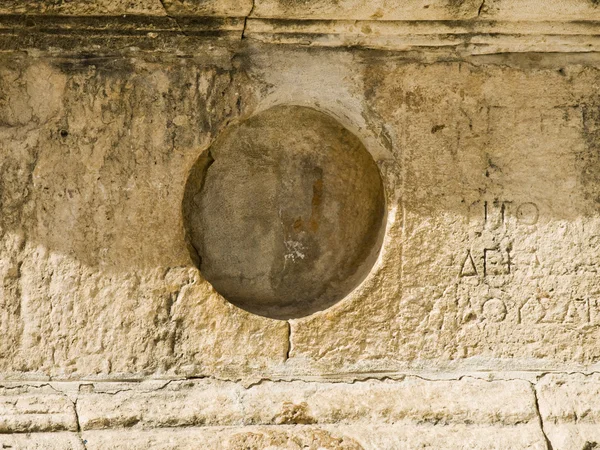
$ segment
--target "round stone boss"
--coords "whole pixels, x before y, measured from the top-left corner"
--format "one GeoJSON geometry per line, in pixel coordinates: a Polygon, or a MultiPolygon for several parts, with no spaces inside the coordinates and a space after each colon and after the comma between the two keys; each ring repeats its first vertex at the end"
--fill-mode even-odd
{"type": "Polygon", "coordinates": [[[311,108],[298,106],[277,106],[260,113],[226,131],[196,162],[188,178],[183,205],[184,220],[190,253],[205,279],[229,302],[252,313],[278,319],[299,318],[327,308],[343,298],[362,282],[374,264],[380,249],[385,210],[384,188],[376,163],[359,139],[330,116],[311,108]]]}

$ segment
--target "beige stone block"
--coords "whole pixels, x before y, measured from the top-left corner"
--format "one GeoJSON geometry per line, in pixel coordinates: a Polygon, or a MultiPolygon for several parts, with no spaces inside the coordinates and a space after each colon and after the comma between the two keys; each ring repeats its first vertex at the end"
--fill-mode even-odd
{"type": "Polygon", "coordinates": [[[200,442],[204,449],[249,450],[275,449],[296,450],[306,449],[315,450],[385,450],[389,449],[410,450],[417,448],[444,449],[490,449],[501,450],[516,449],[541,450],[546,449],[546,444],[538,429],[530,425],[511,427],[473,426],[391,425],[386,426],[362,425],[340,426],[299,426],[245,427],[221,428],[216,427],[177,429],[169,429],[134,432],[130,430],[110,431],[91,431],[82,433],[88,450],[121,449],[133,450],[151,448],[162,449],[197,449],[200,442]]]}
{"type": "Polygon", "coordinates": [[[244,17],[249,15],[254,5],[253,0],[163,0],[163,4],[169,15],[178,16],[190,16],[194,15],[199,16],[244,17]]]}
{"type": "Polygon", "coordinates": [[[504,20],[520,20],[525,21],[529,20],[540,21],[568,21],[575,20],[592,21],[600,19],[600,10],[598,7],[598,3],[593,0],[569,1],[555,1],[541,2],[534,0],[486,0],[483,4],[480,17],[483,19],[504,20]]]}
{"type": "Polygon", "coordinates": [[[426,21],[422,20],[408,21],[362,20],[302,20],[290,21],[275,19],[249,18],[246,23],[244,34],[247,38],[267,43],[294,45],[308,45],[315,47],[331,48],[353,46],[364,48],[405,52],[416,51],[426,51],[433,46],[437,48],[437,52],[466,58],[475,55],[496,55],[500,53],[510,53],[519,58],[518,53],[534,52],[587,53],[598,50],[600,43],[596,25],[594,21],[552,22],[512,21],[426,21]]]}
{"type": "Polygon", "coordinates": [[[404,145],[396,151],[402,163],[401,218],[398,235],[391,226],[379,262],[363,286],[345,301],[324,312],[292,322],[291,361],[307,367],[307,361],[314,361],[315,372],[332,373],[344,365],[349,373],[373,370],[375,366],[385,371],[392,367],[449,369],[488,364],[493,357],[495,368],[520,366],[565,368],[572,364],[593,365],[597,360],[597,307],[594,264],[598,257],[593,244],[599,225],[595,201],[597,197],[594,178],[596,140],[595,109],[571,107],[569,97],[586,95],[587,85],[597,79],[597,69],[575,70],[577,76],[565,77],[552,68],[530,71],[519,67],[479,67],[450,63],[441,65],[401,64],[396,71],[365,66],[366,104],[386,119],[404,145]],[[443,90],[432,80],[445,79],[443,90]],[[563,364],[559,355],[564,355],[570,362],[563,364]],[[552,157],[557,165],[547,163],[552,157]]]}
{"type": "Polygon", "coordinates": [[[600,355],[596,344],[600,317],[595,276],[599,230],[597,172],[598,119],[595,92],[599,69],[545,57],[533,69],[529,61],[423,63],[343,51],[301,50],[281,46],[235,59],[237,70],[229,59],[219,70],[194,61],[100,60],[87,64],[44,59],[28,62],[7,58],[2,70],[2,147],[0,275],[2,372],[35,372],[60,378],[218,375],[230,379],[297,375],[355,377],[409,370],[561,370],[567,368],[592,368],[600,355]],[[194,264],[186,244],[182,205],[187,177],[195,161],[229,125],[276,104],[316,105],[360,138],[378,166],[384,187],[387,213],[381,254],[360,286],[329,309],[288,323],[250,314],[232,305],[211,287],[194,264]]]}
{"type": "Polygon", "coordinates": [[[597,447],[600,442],[600,376],[596,374],[547,374],[542,377],[537,386],[540,413],[542,417],[545,432],[551,442],[554,449],[567,450],[584,449],[589,450],[597,447]]]}
{"type": "MultiPolygon", "coordinates": [[[[138,69],[121,67],[125,72],[90,78],[77,68],[68,84],[60,66],[44,63],[35,63],[22,68],[22,83],[3,83],[4,101],[12,106],[3,108],[2,187],[0,270],[4,281],[0,287],[2,340],[0,365],[7,371],[45,372],[60,378],[129,373],[138,376],[152,372],[192,374],[218,366],[225,372],[253,371],[284,360],[288,345],[288,325],[245,313],[218,296],[193,265],[185,244],[181,205],[186,175],[198,154],[197,148],[207,144],[208,128],[219,129],[218,121],[182,112],[194,103],[186,93],[171,119],[178,132],[154,126],[167,108],[170,76],[161,70],[152,70],[133,83],[120,76],[138,69]],[[118,94],[120,89],[151,93],[142,113],[125,118],[123,113],[137,103],[118,94]],[[66,111],[60,97],[73,99],[86,97],[84,85],[101,89],[105,100],[93,106],[77,99],[66,111]],[[174,171],[170,173],[160,161],[172,161],[174,171]],[[180,149],[172,152],[174,135],[180,149]],[[34,150],[44,140],[43,150],[34,150]],[[140,130],[147,138],[137,139],[140,130]],[[170,180],[179,180],[175,189],[170,180]],[[19,357],[19,348],[28,350],[19,357]],[[41,129],[30,128],[36,122],[41,129]]],[[[188,89],[199,92],[237,95],[228,75],[208,70],[206,79],[190,67],[188,89]]],[[[17,76],[19,70],[7,67],[2,72],[5,81],[17,76]]]]}
{"type": "Polygon", "coordinates": [[[57,2],[50,0],[44,0],[32,2],[25,2],[18,0],[9,0],[1,2],[0,9],[0,14],[46,14],[51,15],[55,14],[68,15],[86,15],[90,16],[103,15],[139,14],[144,15],[165,15],[164,9],[161,4],[160,0],[77,0],[65,2],[57,2]]]}
{"type": "Polygon", "coordinates": [[[594,0],[551,1],[541,3],[536,0],[476,0],[470,1],[432,0],[384,1],[346,0],[337,2],[322,0],[306,3],[281,0],[256,0],[256,5],[251,17],[289,19],[331,19],[354,20],[380,20],[384,21],[395,20],[420,21],[469,20],[474,22],[480,20],[519,21],[561,21],[578,20],[591,21],[600,19],[600,12],[594,0]]]}
{"type": "Polygon", "coordinates": [[[539,423],[531,384],[525,381],[487,381],[474,379],[428,381],[411,377],[403,381],[368,381],[352,383],[322,383],[301,381],[279,382],[264,381],[246,388],[235,383],[210,380],[186,381],[172,381],[157,389],[135,384],[114,386],[110,384],[85,385],[81,387],[77,402],[78,414],[82,430],[103,429],[134,426],[144,429],[160,427],[265,425],[310,424],[339,424],[366,423],[381,424],[408,423],[492,425],[502,427],[539,423]]]}
{"type": "Polygon", "coordinates": [[[10,434],[11,435],[0,434],[0,446],[5,449],[22,450],[85,450],[86,448],[80,437],[77,433],[61,432],[54,433],[10,434]]]}
{"type": "Polygon", "coordinates": [[[296,2],[290,2],[283,0],[257,0],[251,17],[264,18],[297,19],[331,19],[354,20],[461,20],[477,18],[481,0],[455,1],[451,0],[433,0],[429,1],[419,0],[395,0],[391,2],[380,0],[373,1],[355,0],[345,0],[338,2],[334,2],[327,0],[318,0],[310,3],[296,2]]]}
{"type": "Polygon", "coordinates": [[[45,432],[76,431],[78,427],[74,404],[66,395],[46,384],[40,385],[24,385],[13,383],[0,386],[0,433],[32,433],[45,432]]]}

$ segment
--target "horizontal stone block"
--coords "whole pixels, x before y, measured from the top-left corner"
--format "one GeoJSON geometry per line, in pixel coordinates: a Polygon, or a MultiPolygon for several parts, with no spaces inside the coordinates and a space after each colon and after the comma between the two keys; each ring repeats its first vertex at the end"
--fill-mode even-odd
{"type": "Polygon", "coordinates": [[[251,17],[270,18],[311,19],[389,20],[432,21],[455,20],[534,20],[541,21],[600,20],[600,11],[596,2],[592,0],[553,1],[542,3],[535,0],[470,0],[464,1],[442,0],[397,0],[391,1],[345,0],[339,1],[319,0],[308,3],[279,0],[257,0],[251,17]]]}
{"type": "Polygon", "coordinates": [[[595,0],[574,0],[545,2],[542,7],[536,0],[399,0],[389,1],[345,0],[341,1],[317,0],[309,3],[274,0],[171,0],[132,1],[128,0],[73,0],[66,2],[47,0],[28,2],[20,0],[5,0],[0,6],[0,14],[93,16],[143,15],[181,17],[243,17],[297,20],[336,20],[427,21],[457,21],[462,20],[477,21],[494,20],[555,22],[578,21],[600,21],[600,12],[595,0]]]}
{"type": "Polygon", "coordinates": [[[29,2],[18,0],[5,0],[0,5],[0,14],[23,14],[32,15],[36,14],[53,15],[57,14],[68,15],[87,15],[91,16],[102,15],[138,14],[147,15],[164,15],[165,11],[161,4],[160,0],[73,0],[65,2],[58,2],[51,0],[42,0],[33,2],[29,2]]]}
{"type": "Polygon", "coordinates": [[[521,53],[579,53],[587,55],[600,49],[600,29],[594,21],[553,22],[480,20],[476,21],[345,20],[306,20],[238,17],[234,16],[132,16],[128,15],[108,16],[56,16],[50,21],[43,15],[0,15],[0,49],[5,51],[31,49],[54,52],[60,50],[66,54],[86,54],[88,58],[100,49],[104,52],[128,54],[137,49],[191,56],[215,51],[214,44],[238,46],[238,51],[242,52],[246,42],[292,46],[306,46],[328,48],[357,48],[387,50],[397,52],[431,52],[434,47],[437,54],[455,58],[512,52],[521,53]]]}
{"type": "Polygon", "coordinates": [[[481,0],[468,0],[459,2],[448,0],[433,0],[429,1],[417,0],[397,0],[391,1],[377,0],[373,1],[357,0],[343,0],[335,3],[329,0],[320,0],[314,1],[309,4],[301,2],[290,2],[282,0],[257,0],[251,17],[264,18],[310,19],[339,19],[362,20],[460,20],[477,18],[481,4],[481,0]]]}
{"type": "MultiPolygon", "coordinates": [[[[0,372],[31,372],[62,379],[216,376],[235,380],[265,377],[324,376],[348,380],[384,373],[499,370],[592,370],[600,357],[597,343],[600,320],[597,274],[600,221],[598,211],[598,101],[594,87],[600,80],[598,67],[560,56],[484,59],[477,61],[424,63],[376,52],[271,47],[264,53],[259,46],[245,54],[205,60],[171,56],[103,57],[22,59],[4,54],[0,85],[6,108],[0,108],[2,159],[0,233],[0,298],[3,303],[0,372]],[[231,124],[276,104],[315,105],[360,138],[379,171],[385,195],[382,248],[364,281],[336,304],[307,317],[286,321],[267,318],[237,308],[210,285],[187,245],[182,206],[188,175],[198,159],[231,124]]],[[[293,233],[308,229],[318,184],[308,185],[305,220],[289,220],[293,233]]],[[[226,226],[245,227],[255,215],[232,210],[226,226]]],[[[225,257],[255,261],[253,251],[225,257]]],[[[264,176],[256,164],[251,176],[264,176]]],[[[577,33],[578,23],[563,32],[577,33]]],[[[262,135],[251,141],[260,146],[262,135]]]]}
{"type": "Polygon", "coordinates": [[[511,449],[546,450],[546,444],[540,431],[533,425],[524,425],[509,427],[477,426],[461,426],[453,425],[436,427],[429,425],[418,426],[412,425],[367,426],[363,425],[341,426],[306,426],[236,427],[224,428],[214,427],[183,429],[167,429],[147,431],[128,430],[108,431],[91,431],[82,433],[88,450],[127,450],[152,448],[164,450],[169,449],[197,449],[200,441],[203,449],[218,450],[281,448],[297,450],[304,449],[376,450],[380,449],[411,450],[417,448],[446,449],[470,449],[481,450],[488,449],[507,450],[511,449]]]}
{"type": "Polygon", "coordinates": [[[186,381],[172,381],[158,389],[150,390],[143,385],[131,384],[114,385],[100,383],[93,386],[82,385],[77,404],[78,414],[82,430],[106,429],[124,427],[150,428],[161,427],[265,425],[298,424],[405,423],[450,425],[489,425],[509,427],[525,424],[537,424],[538,419],[531,385],[525,381],[487,381],[472,379],[457,381],[427,381],[410,377],[403,381],[369,381],[352,383],[280,382],[265,381],[247,388],[235,383],[210,380],[186,381]]]}
{"type": "Polygon", "coordinates": [[[394,51],[415,51],[433,47],[455,51],[462,56],[493,54],[510,52],[565,52],[587,53],[600,50],[600,29],[595,22],[574,22],[488,21],[437,22],[425,21],[388,21],[366,20],[355,21],[343,20],[314,20],[298,21],[283,19],[253,19],[248,19],[244,36],[266,43],[273,43],[289,45],[307,45],[329,48],[353,46],[394,51]]]}
{"type": "Polygon", "coordinates": [[[29,385],[9,384],[0,386],[0,434],[7,433],[20,433],[66,431],[76,431],[78,427],[74,404],[67,396],[47,385],[29,385]]]}
{"type": "Polygon", "coordinates": [[[63,432],[52,433],[10,434],[0,434],[0,448],[15,450],[86,450],[86,446],[77,433],[63,432]]]}
{"type": "Polygon", "coordinates": [[[545,431],[555,450],[590,450],[600,446],[600,374],[587,375],[581,374],[549,374],[542,377],[537,386],[540,413],[542,417],[545,431]]]}
{"type": "Polygon", "coordinates": [[[480,18],[484,19],[515,20],[557,21],[557,22],[574,20],[593,21],[600,20],[600,9],[596,0],[577,0],[540,2],[536,0],[486,0],[482,2],[480,18]]]}
{"type": "Polygon", "coordinates": [[[252,8],[252,0],[163,0],[73,0],[62,2],[58,2],[50,0],[43,0],[32,2],[27,2],[19,0],[5,0],[0,5],[0,14],[55,15],[78,16],[90,16],[149,15],[156,16],[175,15],[198,16],[241,17],[247,16],[252,8]]]}
{"type": "Polygon", "coordinates": [[[247,16],[251,13],[254,4],[252,0],[163,0],[162,2],[167,13],[174,16],[210,16],[243,17],[247,16]]]}

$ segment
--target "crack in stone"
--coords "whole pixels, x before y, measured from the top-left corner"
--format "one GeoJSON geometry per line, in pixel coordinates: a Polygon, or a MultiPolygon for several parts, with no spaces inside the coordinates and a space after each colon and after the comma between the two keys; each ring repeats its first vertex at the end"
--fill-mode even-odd
{"type": "MultiPolygon", "coordinates": [[[[242,33],[241,38],[242,40],[246,38],[246,36],[247,24],[248,20],[253,13],[255,9],[256,4],[256,0],[253,0],[251,9],[249,13],[245,16],[244,21],[242,33]]],[[[163,0],[161,0],[162,3],[163,0]]]]}
{"type": "Polygon", "coordinates": [[[81,433],[82,432],[81,427],[79,416],[77,408],[77,405],[79,393],[78,391],[77,396],[73,402],[74,411],[76,422],[76,431],[82,444],[84,449],[87,449],[87,442],[83,437],[81,433]]]}
{"type": "MultiPolygon", "coordinates": [[[[371,377],[362,379],[348,380],[340,380],[320,381],[300,379],[280,379],[262,378],[256,381],[243,385],[243,387],[247,390],[268,382],[279,383],[291,383],[298,382],[306,384],[314,383],[329,384],[349,384],[351,385],[363,383],[371,381],[377,381],[384,382],[389,381],[396,382],[400,382],[404,381],[406,377],[400,379],[384,376],[386,377],[371,377]]],[[[444,380],[435,380],[438,381],[446,381],[444,380]]]]}
{"type": "Polygon", "coordinates": [[[544,421],[540,410],[538,397],[537,392],[536,385],[532,383],[530,384],[534,398],[534,404],[541,432],[545,440],[547,450],[553,450],[552,444],[546,433],[544,426],[544,421]]]}
{"type": "MultiPolygon", "coordinates": [[[[490,374],[495,375],[502,375],[502,372],[486,371],[443,377],[433,378],[409,372],[380,371],[341,373],[330,374],[322,373],[318,379],[308,374],[299,374],[294,377],[279,378],[277,374],[262,379],[269,381],[279,381],[286,382],[295,381],[333,383],[346,383],[351,384],[365,380],[390,380],[399,381],[412,377],[431,382],[444,381],[460,381],[467,378],[489,382],[500,381],[524,381],[529,382],[534,376],[537,383],[549,375],[581,375],[586,377],[600,375],[600,371],[576,371],[520,371],[520,373],[531,373],[531,377],[520,377],[515,374],[511,377],[489,378],[490,374]],[[329,375],[333,379],[327,379],[329,375]]],[[[69,379],[49,377],[41,379],[31,379],[26,382],[19,380],[0,380],[0,387],[7,390],[20,388],[24,386],[35,387],[41,387],[48,386],[60,393],[64,393],[48,383],[108,383],[140,383],[146,381],[162,381],[166,382],[187,381],[203,379],[244,384],[243,380],[249,378],[223,377],[212,375],[203,375],[199,375],[175,377],[171,378],[165,377],[148,378],[144,377],[129,377],[105,379],[69,379]],[[14,386],[1,386],[5,383],[10,383],[14,386]]]]}
{"type": "Polygon", "coordinates": [[[581,375],[585,377],[588,377],[596,375],[600,375],[600,371],[592,371],[588,372],[580,371],[559,371],[557,372],[551,371],[547,372],[544,372],[538,375],[537,380],[538,382],[543,378],[549,375],[568,375],[566,376],[575,375],[581,375]]]}
{"type": "Polygon", "coordinates": [[[287,347],[284,362],[286,362],[289,360],[292,347],[292,330],[290,321],[289,320],[285,323],[287,323],[287,336],[288,338],[287,343],[287,347]]]}
{"type": "Polygon", "coordinates": [[[165,14],[167,18],[171,19],[175,24],[180,32],[184,35],[186,35],[186,34],[182,28],[176,17],[172,16],[168,11],[167,7],[165,3],[165,0],[159,0],[160,3],[165,14]]]}
{"type": "MultiPolygon", "coordinates": [[[[77,404],[79,396],[80,389],[83,384],[79,384],[77,388],[77,392],[76,396],[74,400],[71,399],[67,393],[61,390],[54,386],[50,383],[45,383],[38,386],[36,386],[40,388],[48,386],[51,389],[57,393],[63,396],[70,401],[73,406],[73,410],[75,418],[75,424],[76,428],[75,431],[79,438],[84,449],[87,450],[87,441],[83,437],[81,433],[82,431],[81,427],[80,420],[77,408],[77,404]]],[[[30,386],[27,384],[23,384],[22,386],[30,386]]]]}
{"type": "Polygon", "coordinates": [[[482,0],[482,2],[478,9],[478,12],[477,17],[480,17],[483,11],[484,5],[485,7],[486,0],[482,0]]]}
{"type": "MultiPolygon", "coordinates": [[[[243,388],[247,390],[267,382],[280,383],[294,383],[292,382],[331,384],[359,384],[371,381],[399,383],[406,381],[410,378],[418,379],[429,382],[438,382],[443,381],[456,382],[468,379],[490,382],[500,382],[523,381],[527,382],[531,389],[533,397],[533,406],[535,410],[535,418],[544,439],[547,450],[554,450],[552,443],[546,432],[544,419],[541,413],[537,387],[540,381],[548,375],[573,375],[594,376],[600,373],[596,371],[591,372],[564,371],[566,372],[544,372],[539,374],[534,381],[529,381],[522,378],[513,378],[493,379],[479,378],[471,374],[462,375],[456,378],[444,378],[434,379],[412,374],[407,374],[398,379],[390,375],[374,374],[367,378],[348,380],[310,380],[294,378],[288,379],[274,379],[266,377],[251,383],[245,384],[238,381],[224,380],[209,376],[185,377],[167,380],[163,380],[163,384],[147,390],[147,392],[156,392],[165,389],[173,383],[178,382],[204,379],[208,380],[215,379],[221,381],[229,381],[233,384],[241,384],[243,388]]],[[[21,387],[33,387],[39,389],[47,387],[58,393],[67,397],[73,405],[75,420],[76,431],[82,444],[82,448],[87,449],[87,443],[82,434],[82,428],[78,410],[78,402],[81,392],[81,387],[87,384],[79,382],[74,397],[64,390],[47,382],[35,385],[26,382],[13,386],[3,386],[4,389],[15,389],[21,387]]],[[[96,392],[102,394],[114,395],[123,391],[135,392],[136,388],[133,385],[131,389],[126,388],[120,389],[116,392],[96,392]]],[[[111,383],[106,381],[101,383],[111,383]]],[[[239,405],[243,406],[242,401],[239,405]]]]}

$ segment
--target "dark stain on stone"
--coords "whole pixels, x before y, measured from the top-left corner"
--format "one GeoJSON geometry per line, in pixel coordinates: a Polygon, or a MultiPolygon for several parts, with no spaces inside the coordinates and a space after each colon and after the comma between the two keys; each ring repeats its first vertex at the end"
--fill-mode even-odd
{"type": "Polygon", "coordinates": [[[594,442],[586,441],[582,449],[583,450],[592,450],[597,448],[598,447],[598,443],[596,442],[594,442]]]}
{"type": "Polygon", "coordinates": [[[444,123],[439,125],[436,125],[432,127],[431,132],[433,134],[438,133],[436,132],[442,131],[445,127],[444,123]]]}
{"type": "Polygon", "coordinates": [[[594,102],[590,104],[581,105],[582,117],[582,129],[583,137],[586,143],[585,149],[578,154],[577,161],[580,165],[580,180],[585,198],[591,200],[596,210],[600,210],[600,102],[594,102]]]}
{"type": "Polygon", "coordinates": [[[502,172],[502,169],[493,162],[489,155],[487,155],[487,166],[485,174],[486,177],[490,177],[491,174],[497,172],[502,172]]]}
{"type": "Polygon", "coordinates": [[[55,65],[64,73],[77,73],[86,72],[90,70],[94,70],[101,74],[115,76],[126,76],[134,72],[134,67],[132,63],[125,58],[90,54],[81,54],[70,58],[61,59],[57,61],[55,65]]]}

